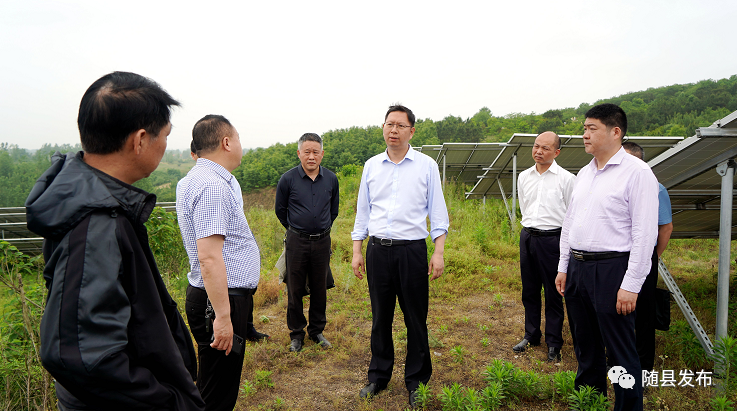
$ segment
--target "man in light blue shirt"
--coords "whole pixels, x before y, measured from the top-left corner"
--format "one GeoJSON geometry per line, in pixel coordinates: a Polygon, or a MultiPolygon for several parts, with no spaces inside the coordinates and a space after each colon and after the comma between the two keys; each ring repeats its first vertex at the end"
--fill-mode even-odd
{"type": "MultiPolygon", "coordinates": [[[[656,292],[658,276],[658,260],[666,248],[673,230],[671,205],[668,193],[664,186],[658,182],[659,189],[658,196],[658,233],[657,242],[652,257],[651,269],[644,282],[638,297],[638,306],[637,315],[635,320],[636,344],[642,370],[650,372],[654,368],[655,354],[656,292]]],[[[626,142],[622,144],[626,152],[644,161],[644,149],[635,142],[626,142]]]]}
{"type": "Polygon", "coordinates": [[[394,363],[394,351],[392,335],[392,322],[397,298],[404,316],[407,329],[407,355],[405,363],[405,384],[409,393],[409,404],[414,407],[417,396],[416,391],[420,383],[427,384],[432,374],[427,328],[429,277],[433,280],[440,277],[444,269],[443,251],[449,223],[437,164],[428,156],[413,150],[409,143],[415,131],[415,117],[411,110],[401,105],[394,105],[386,112],[383,134],[387,147],[386,151],[369,159],[364,167],[358,196],[356,218],[352,235],[353,243],[352,269],[360,280],[367,274],[373,316],[371,340],[372,357],[368,372],[368,383],[360,392],[360,398],[369,398],[384,390],[390,380],[394,363]],[[426,239],[429,233],[436,245],[428,266],[426,239]],[[369,236],[365,264],[362,252],[362,241],[369,236]],[[427,217],[431,222],[431,231],[427,231],[427,217]]]}
{"type": "Polygon", "coordinates": [[[178,184],[176,207],[180,229],[191,266],[185,306],[191,331],[198,345],[199,369],[197,385],[206,404],[206,410],[232,410],[237,401],[243,362],[242,342],[248,331],[249,316],[253,308],[253,295],[260,278],[260,256],[258,248],[243,211],[243,200],[239,183],[231,173],[241,162],[242,148],[238,132],[225,117],[218,115],[207,115],[197,122],[193,129],[193,140],[198,158],[196,164],[178,184]]]}

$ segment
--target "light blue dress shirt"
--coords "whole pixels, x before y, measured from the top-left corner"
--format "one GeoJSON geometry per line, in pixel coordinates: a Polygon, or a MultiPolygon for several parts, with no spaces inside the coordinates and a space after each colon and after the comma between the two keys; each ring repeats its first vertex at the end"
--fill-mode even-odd
{"type": "Polygon", "coordinates": [[[413,240],[424,239],[430,234],[433,241],[439,236],[448,232],[449,218],[443,195],[441,182],[437,163],[428,156],[410,148],[400,162],[396,164],[390,160],[386,151],[371,158],[365,164],[359,190],[354,228],[351,234],[352,240],[362,240],[369,236],[399,240],[413,240]],[[427,229],[428,216],[430,220],[430,233],[427,229]]]}
{"type": "Polygon", "coordinates": [[[258,247],[244,214],[241,189],[235,177],[222,166],[205,158],[199,158],[196,164],[177,185],[176,206],[178,220],[185,247],[189,257],[191,270],[188,274],[189,283],[194,287],[204,288],[197,250],[197,240],[214,235],[224,235],[223,258],[225,263],[228,288],[257,288],[260,277],[260,255],[258,247]]]}

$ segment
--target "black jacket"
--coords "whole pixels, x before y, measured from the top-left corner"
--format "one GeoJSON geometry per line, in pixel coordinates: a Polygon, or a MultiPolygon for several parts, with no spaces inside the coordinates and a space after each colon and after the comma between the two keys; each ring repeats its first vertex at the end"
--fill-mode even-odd
{"type": "Polygon", "coordinates": [[[196,376],[196,358],[191,338],[177,307],[165,287],[148,244],[148,236],[144,225],[155,205],[155,196],[118,180],[82,162],[83,152],[63,156],[57,152],[52,158],[52,165],[37,181],[26,202],[28,229],[44,237],[45,277],[48,293],[47,302],[41,325],[41,357],[43,365],[57,381],[57,397],[66,407],[114,410],[204,410],[204,403],[193,381],[196,376]]]}

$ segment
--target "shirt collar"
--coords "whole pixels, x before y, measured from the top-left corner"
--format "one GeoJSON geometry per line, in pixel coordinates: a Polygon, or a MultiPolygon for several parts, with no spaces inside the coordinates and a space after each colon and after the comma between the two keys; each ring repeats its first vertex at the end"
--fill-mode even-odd
{"type": "MultiPolygon", "coordinates": [[[[407,152],[403,158],[398,164],[402,162],[406,159],[414,161],[414,157],[416,153],[416,152],[410,144],[407,152]]],[[[383,157],[384,155],[383,161],[387,161],[391,162],[391,160],[388,155],[388,149],[385,149],[384,153],[383,151],[383,157]]]]}
{"type": "Polygon", "coordinates": [[[624,156],[628,155],[623,147],[620,147],[620,148],[610,159],[607,163],[607,165],[612,164],[621,164],[623,159],[625,158],[624,156]]]}
{"type": "Polygon", "coordinates": [[[534,167],[534,172],[539,175],[545,174],[545,173],[549,171],[550,172],[557,175],[560,169],[560,167],[554,159],[552,163],[546,171],[541,174],[537,172],[536,165],[532,166],[534,167]]]}
{"type": "MultiPolygon", "coordinates": [[[[605,169],[611,165],[620,165],[627,154],[623,147],[620,148],[609,160],[605,166],[602,170],[605,169]]],[[[595,173],[597,171],[597,167],[596,158],[594,157],[589,164],[595,173]]]]}
{"type": "Polygon", "coordinates": [[[231,180],[234,176],[221,165],[208,159],[204,158],[198,158],[196,166],[200,166],[205,168],[214,172],[220,176],[226,181],[230,183],[231,180]]]}
{"type": "MultiPolygon", "coordinates": [[[[300,164],[297,167],[300,178],[304,178],[307,174],[305,172],[303,167],[300,162],[300,164]]],[[[319,166],[319,170],[318,174],[319,176],[323,176],[323,170],[322,166],[319,166]]]]}

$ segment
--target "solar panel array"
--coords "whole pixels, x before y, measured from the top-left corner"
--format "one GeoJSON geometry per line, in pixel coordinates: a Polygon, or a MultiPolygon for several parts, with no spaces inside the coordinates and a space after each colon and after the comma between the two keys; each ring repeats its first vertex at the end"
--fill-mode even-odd
{"type": "MultiPolygon", "coordinates": [[[[28,229],[26,223],[26,214],[25,207],[6,207],[0,209],[0,239],[8,242],[19,250],[25,254],[34,255],[41,254],[43,239],[28,229]]],[[[175,202],[159,202],[156,205],[170,212],[176,212],[175,202]]]]}
{"type": "MultiPolygon", "coordinates": [[[[716,122],[712,126],[698,129],[696,136],[691,137],[649,162],[660,182],[668,189],[673,210],[673,223],[674,227],[673,238],[693,237],[698,238],[718,237],[720,218],[720,209],[722,176],[717,173],[716,168],[719,164],[737,157],[737,111],[716,122]]],[[[735,224],[737,217],[733,206],[731,239],[737,238],[735,224]]],[[[731,194],[735,195],[735,186],[733,185],[731,194]]]]}
{"type": "Polygon", "coordinates": [[[446,143],[442,145],[425,145],[415,149],[433,158],[439,165],[442,174],[443,171],[443,164],[445,164],[445,177],[447,181],[454,181],[466,183],[475,183],[478,179],[479,174],[490,164],[492,164],[504,147],[504,143],[446,143]]]}
{"type": "MultiPolygon", "coordinates": [[[[515,133],[507,143],[494,163],[490,164],[480,177],[471,191],[465,194],[467,199],[488,197],[499,198],[509,198],[512,194],[512,186],[514,157],[516,156],[516,174],[534,165],[531,150],[537,135],[515,133]],[[501,182],[504,194],[498,189],[501,182]]],[[[558,165],[575,174],[594,158],[584,150],[583,137],[579,135],[561,135],[561,153],[556,159],[558,165]]],[[[645,137],[636,136],[626,138],[627,141],[635,142],[644,148],[646,161],[657,156],[670,148],[683,139],[682,137],[645,137]]]]}

